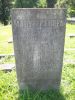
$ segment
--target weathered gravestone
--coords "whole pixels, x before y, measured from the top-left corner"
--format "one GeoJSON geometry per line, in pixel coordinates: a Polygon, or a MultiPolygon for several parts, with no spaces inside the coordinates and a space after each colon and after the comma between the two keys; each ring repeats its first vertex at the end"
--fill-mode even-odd
{"type": "Polygon", "coordinates": [[[26,87],[33,89],[37,89],[46,90],[49,88],[51,88],[58,89],[60,84],[62,67],[63,58],[64,44],[65,30],[66,18],[65,14],[66,15],[65,9],[38,9],[36,8],[32,9],[28,8],[26,9],[13,9],[12,12],[12,17],[13,35],[14,45],[16,62],[16,66],[18,82],[19,83],[20,89],[24,89],[26,87]]]}

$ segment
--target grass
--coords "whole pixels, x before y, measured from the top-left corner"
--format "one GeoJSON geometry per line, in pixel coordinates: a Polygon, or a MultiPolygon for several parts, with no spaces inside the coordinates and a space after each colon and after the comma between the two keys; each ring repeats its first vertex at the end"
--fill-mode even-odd
{"type": "Polygon", "coordinates": [[[51,90],[50,89],[47,91],[32,91],[27,88],[25,91],[19,91],[18,85],[16,77],[16,75],[15,71],[10,72],[6,73],[4,72],[0,72],[0,100],[75,100],[75,65],[69,64],[65,64],[62,71],[62,74],[61,87],[59,91],[51,90]]]}
{"type": "Polygon", "coordinates": [[[13,45],[12,44],[8,44],[7,42],[3,43],[0,43],[0,54],[12,54],[13,52],[13,45]]]}
{"type": "Polygon", "coordinates": [[[75,48],[75,37],[71,38],[69,37],[65,37],[65,48],[75,48]]]}
{"type": "Polygon", "coordinates": [[[75,50],[73,51],[65,51],[64,54],[64,60],[71,60],[75,61],[75,50]]]}
{"type": "Polygon", "coordinates": [[[10,63],[8,64],[12,63],[15,63],[15,58],[11,56],[7,56],[0,59],[0,64],[10,63]]]}
{"type": "Polygon", "coordinates": [[[9,40],[7,39],[11,37],[9,36],[12,36],[11,32],[12,34],[11,26],[10,25],[4,26],[2,26],[4,25],[0,26],[0,42],[3,42],[9,40]]]}
{"type": "Polygon", "coordinates": [[[75,24],[66,24],[66,34],[75,34],[75,24]]]}
{"type": "Polygon", "coordinates": [[[66,64],[66,66],[65,64],[62,72],[62,81],[61,85],[63,88],[64,95],[66,99],[67,100],[75,100],[75,77],[72,75],[75,75],[75,65],[70,64],[66,64]]]}
{"type": "Polygon", "coordinates": [[[14,97],[17,91],[17,87],[18,89],[17,85],[18,87],[16,79],[16,75],[15,71],[11,71],[13,72],[4,73],[6,72],[0,72],[0,100],[17,100],[15,98],[17,97],[14,97]]]}
{"type": "Polygon", "coordinates": [[[13,53],[13,44],[11,43],[10,45],[8,42],[9,38],[12,37],[12,30],[10,25],[6,26],[4,26],[0,25],[0,54],[8,54],[13,53]]]}

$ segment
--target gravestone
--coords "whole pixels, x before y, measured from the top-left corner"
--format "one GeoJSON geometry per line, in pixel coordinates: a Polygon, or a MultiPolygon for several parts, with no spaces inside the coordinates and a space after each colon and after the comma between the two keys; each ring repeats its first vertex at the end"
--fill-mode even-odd
{"type": "Polygon", "coordinates": [[[12,18],[13,36],[14,48],[15,52],[16,66],[17,76],[18,82],[20,89],[24,89],[27,87],[33,89],[46,90],[49,88],[58,89],[60,84],[62,67],[63,58],[64,46],[65,31],[66,17],[66,13],[65,9],[58,9],[52,8],[54,9],[48,8],[41,9],[43,8],[23,8],[25,9],[18,8],[12,10],[12,18]]]}

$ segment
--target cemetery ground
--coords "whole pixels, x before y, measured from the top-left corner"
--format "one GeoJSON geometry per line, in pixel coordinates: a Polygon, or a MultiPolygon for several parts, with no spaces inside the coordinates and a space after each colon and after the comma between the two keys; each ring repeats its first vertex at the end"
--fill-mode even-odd
{"type": "MultiPolygon", "coordinates": [[[[27,87],[26,91],[22,92],[24,91],[19,91],[18,83],[17,82],[15,69],[10,72],[0,71],[0,100],[18,100],[16,99],[21,100],[75,100],[75,37],[69,37],[68,34],[74,34],[75,32],[75,25],[67,24],[66,26],[66,30],[65,45],[64,58],[64,62],[62,72],[61,86],[59,92],[58,90],[54,91],[55,90],[41,91],[30,91],[27,87]]],[[[12,54],[14,53],[13,49],[13,45],[12,43],[8,43],[9,40],[12,36],[12,32],[11,27],[9,24],[8,26],[4,26],[0,25],[0,55],[5,54],[12,54]]],[[[15,62],[14,56],[10,55],[11,56],[8,56],[0,58],[0,64],[16,63],[15,62]]]]}

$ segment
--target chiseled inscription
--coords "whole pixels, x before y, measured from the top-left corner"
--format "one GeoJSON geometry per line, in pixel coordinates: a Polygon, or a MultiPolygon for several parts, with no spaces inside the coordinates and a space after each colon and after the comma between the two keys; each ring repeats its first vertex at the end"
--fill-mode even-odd
{"type": "Polygon", "coordinates": [[[19,27],[26,28],[31,28],[35,27],[39,28],[44,27],[42,28],[47,27],[54,27],[52,28],[57,27],[58,28],[60,26],[64,26],[65,23],[64,23],[62,19],[58,20],[59,19],[56,19],[52,20],[54,19],[50,20],[51,19],[47,20],[48,19],[35,20],[23,19],[25,20],[17,19],[16,22],[13,23],[17,23],[15,24],[19,27]]]}

